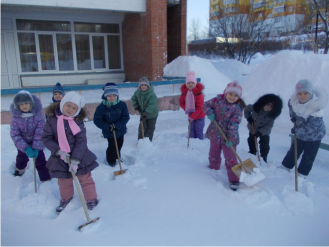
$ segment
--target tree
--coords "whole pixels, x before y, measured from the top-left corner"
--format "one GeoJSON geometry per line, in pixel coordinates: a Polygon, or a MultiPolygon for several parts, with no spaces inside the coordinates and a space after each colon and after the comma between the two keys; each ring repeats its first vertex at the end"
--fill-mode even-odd
{"type": "Polygon", "coordinates": [[[329,0],[313,0],[314,9],[319,18],[324,26],[324,32],[326,37],[325,42],[324,50],[324,54],[328,54],[329,42],[329,17],[328,13],[329,9],[329,0]]]}
{"type": "Polygon", "coordinates": [[[260,47],[273,30],[274,23],[273,19],[267,19],[268,12],[264,11],[253,11],[251,6],[243,7],[238,5],[228,8],[221,8],[218,12],[220,18],[210,21],[210,36],[215,37],[221,37],[220,41],[225,48],[225,51],[228,58],[234,59],[249,64],[252,57],[258,52],[260,47]]]}
{"type": "Polygon", "coordinates": [[[200,33],[200,27],[201,29],[200,21],[199,19],[193,18],[191,22],[190,33],[191,40],[196,40],[200,39],[201,34],[200,33]]]}

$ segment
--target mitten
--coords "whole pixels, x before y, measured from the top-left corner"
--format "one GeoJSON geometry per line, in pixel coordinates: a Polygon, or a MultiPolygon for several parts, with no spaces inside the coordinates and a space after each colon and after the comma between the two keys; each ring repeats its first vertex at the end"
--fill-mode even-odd
{"type": "Polygon", "coordinates": [[[111,123],[110,128],[111,133],[112,131],[116,131],[117,130],[114,124],[112,124],[111,123]]]}
{"type": "Polygon", "coordinates": [[[189,122],[192,122],[194,119],[189,116],[188,119],[189,122]]]}
{"type": "Polygon", "coordinates": [[[72,170],[75,174],[76,173],[78,168],[78,164],[81,163],[77,160],[73,159],[74,160],[71,160],[69,168],[69,171],[72,172],[72,170]]]}
{"type": "Polygon", "coordinates": [[[142,111],[140,106],[138,106],[134,109],[137,110],[139,112],[141,112],[142,111]]]}
{"type": "Polygon", "coordinates": [[[291,120],[294,124],[296,122],[297,118],[295,117],[291,117],[290,121],[291,120]]]}
{"type": "Polygon", "coordinates": [[[247,118],[247,120],[251,126],[254,122],[254,121],[252,117],[248,117],[250,118],[247,118]]]}
{"type": "Polygon", "coordinates": [[[29,146],[25,149],[26,154],[29,158],[33,158],[34,157],[34,153],[32,148],[29,146]]]}
{"type": "Polygon", "coordinates": [[[140,122],[141,121],[144,123],[145,122],[147,117],[145,116],[144,116],[140,118],[140,122]]]}
{"type": "Polygon", "coordinates": [[[61,159],[66,163],[67,163],[67,157],[70,157],[70,154],[66,153],[67,152],[62,151],[59,149],[56,153],[56,155],[60,156],[61,159]]]}
{"type": "Polygon", "coordinates": [[[227,147],[229,147],[233,146],[233,143],[234,142],[230,141],[225,143],[227,147]]]}
{"type": "Polygon", "coordinates": [[[215,115],[216,114],[212,113],[208,115],[207,116],[210,121],[214,121],[215,117],[215,115]]]}
{"type": "Polygon", "coordinates": [[[291,131],[292,134],[295,134],[295,128],[292,128],[291,131]]]}
{"type": "Polygon", "coordinates": [[[35,149],[33,149],[35,159],[36,157],[37,159],[39,152],[39,150],[35,149]]]}

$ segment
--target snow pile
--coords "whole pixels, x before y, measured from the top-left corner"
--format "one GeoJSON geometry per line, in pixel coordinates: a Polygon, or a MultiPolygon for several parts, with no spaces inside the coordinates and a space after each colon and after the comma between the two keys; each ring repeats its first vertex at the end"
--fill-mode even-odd
{"type": "Polygon", "coordinates": [[[197,57],[198,56],[180,56],[174,60],[170,63],[165,66],[164,71],[164,76],[169,76],[186,77],[189,71],[194,71],[197,78],[201,78],[201,82],[205,87],[203,92],[206,100],[210,99],[223,92],[227,84],[232,81],[232,80],[221,72],[217,70],[210,60],[197,57]]]}

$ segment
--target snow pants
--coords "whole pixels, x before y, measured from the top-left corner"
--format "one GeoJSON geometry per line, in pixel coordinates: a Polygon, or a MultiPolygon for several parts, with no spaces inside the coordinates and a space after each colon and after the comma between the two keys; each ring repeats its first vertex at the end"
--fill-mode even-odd
{"type": "MultiPolygon", "coordinates": [[[[146,119],[143,123],[144,137],[149,137],[150,141],[152,141],[154,132],[155,130],[155,126],[157,119],[158,118],[154,118],[150,119],[146,119]]],[[[143,138],[142,133],[141,125],[140,123],[139,128],[138,139],[142,139],[143,138]]]]}
{"type": "MultiPolygon", "coordinates": [[[[118,159],[117,155],[117,151],[116,150],[114,138],[108,138],[108,147],[106,151],[106,155],[107,161],[109,164],[113,164],[116,163],[116,159],[118,159]]],[[[120,158],[121,156],[121,149],[123,145],[124,140],[124,136],[119,137],[121,138],[117,138],[117,142],[119,154],[120,158]]]]}
{"type": "MultiPolygon", "coordinates": [[[[237,160],[234,153],[233,153],[231,149],[224,144],[220,143],[217,141],[210,140],[209,162],[209,168],[217,170],[221,169],[220,168],[222,159],[221,158],[221,151],[223,151],[224,156],[225,160],[225,164],[229,181],[231,182],[235,182],[239,181],[239,179],[234,173],[231,168],[237,164],[238,164],[237,160]]],[[[236,150],[236,145],[232,147],[236,150]]]]}
{"type": "MultiPolygon", "coordinates": [[[[39,149],[39,153],[37,158],[36,159],[36,169],[38,172],[38,176],[39,174],[40,181],[46,181],[51,179],[48,169],[46,166],[46,159],[43,151],[39,149]]],[[[29,157],[23,152],[19,150],[18,149],[18,153],[16,157],[16,168],[19,170],[24,170],[27,166],[28,160],[29,162],[29,157]]]]}
{"type": "MultiPolygon", "coordinates": [[[[270,148],[269,144],[270,140],[270,139],[269,135],[264,135],[259,137],[260,152],[260,156],[266,158],[269,152],[270,148]]],[[[249,133],[248,142],[250,153],[255,154],[256,154],[256,146],[254,138],[254,135],[250,134],[252,133],[249,133]]]]}
{"type": "Polygon", "coordinates": [[[204,138],[203,134],[203,130],[205,125],[205,118],[200,118],[202,119],[193,120],[191,123],[190,138],[199,138],[201,140],[205,139],[204,138]]]}
{"type": "MultiPolygon", "coordinates": [[[[311,170],[318,151],[321,143],[321,140],[317,141],[303,141],[297,138],[297,160],[303,152],[302,158],[298,167],[298,173],[303,174],[301,175],[307,176],[310,172],[311,170]]],[[[287,153],[282,162],[282,166],[283,165],[288,168],[291,169],[295,166],[294,149],[294,141],[291,145],[290,149],[287,153]]]]}
{"type": "MultiPolygon", "coordinates": [[[[92,178],[91,173],[87,173],[89,174],[82,175],[78,175],[77,177],[80,183],[84,196],[85,200],[88,201],[97,198],[97,195],[94,181],[92,178]]],[[[58,182],[60,193],[61,198],[67,200],[73,197],[74,191],[73,182],[73,178],[65,179],[58,178],[58,182]]]]}

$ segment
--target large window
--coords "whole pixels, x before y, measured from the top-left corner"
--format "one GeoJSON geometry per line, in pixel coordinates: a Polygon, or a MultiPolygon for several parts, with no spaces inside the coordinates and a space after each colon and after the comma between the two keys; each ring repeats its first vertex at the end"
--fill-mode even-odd
{"type": "Polygon", "coordinates": [[[49,21],[27,20],[18,19],[16,22],[18,41],[22,72],[43,72],[50,71],[54,72],[75,71],[103,71],[117,69],[122,69],[120,28],[119,24],[86,23],[62,21],[49,21]]]}

